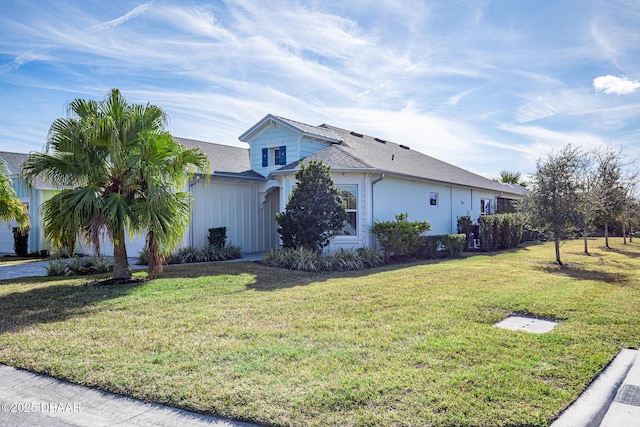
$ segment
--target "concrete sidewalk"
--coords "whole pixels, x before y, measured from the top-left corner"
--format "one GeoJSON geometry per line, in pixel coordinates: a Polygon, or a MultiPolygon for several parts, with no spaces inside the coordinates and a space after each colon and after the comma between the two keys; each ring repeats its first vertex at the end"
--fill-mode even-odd
{"type": "Polygon", "coordinates": [[[640,354],[639,350],[623,349],[612,362],[591,384],[573,404],[553,423],[550,427],[617,427],[640,426],[640,354]]]}
{"type": "Polygon", "coordinates": [[[149,403],[81,386],[6,366],[0,364],[0,426],[46,426],[50,427],[77,426],[97,427],[122,425],[131,426],[183,426],[198,427],[202,426],[231,427],[257,427],[251,424],[202,415],[161,405],[149,403]]]}
{"type": "MultiPolygon", "coordinates": [[[[0,280],[21,278],[22,277],[26,277],[47,276],[47,268],[50,260],[44,260],[42,261],[34,261],[16,264],[0,263],[0,280]]],[[[219,262],[238,262],[249,261],[253,262],[258,261],[262,258],[262,253],[248,253],[242,254],[241,258],[219,262]]],[[[147,265],[141,265],[137,264],[137,258],[130,257],[129,260],[129,264],[132,271],[146,269],[147,265]]]]}

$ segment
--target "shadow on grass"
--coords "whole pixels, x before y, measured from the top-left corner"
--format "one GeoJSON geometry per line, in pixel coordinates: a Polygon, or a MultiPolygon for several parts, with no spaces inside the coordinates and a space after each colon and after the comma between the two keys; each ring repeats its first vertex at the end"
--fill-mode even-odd
{"type": "Polygon", "coordinates": [[[536,267],[537,269],[546,273],[562,275],[581,280],[601,281],[606,283],[624,285],[628,284],[631,279],[631,275],[625,273],[619,272],[612,273],[588,269],[580,265],[570,263],[561,266],[555,263],[548,263],[536,267]]]}
{"type": "Polygon", "coordinates": [[[613,252],[630,257],[631,258],[640,258],[640,252],[634,252],[625,250],[622,248],[609,248],[609,249],[602,247],[601,250],[606,251],[613,252]]]}
{"type": "MultiPolygon", "coordinates": [[[[29,289],[24,291],[17,291],[0,296],[0,333],[14,332],[36,324],[52,323],[62,321],[76,316],[80,316],[90,311],[92,306],[102,301],[118,298],[127,294],[138,285],[137,283],[106,286],[95,286],[85,282],[77,284],[53,285],[29,289]]],[[[59,281],[61,278],[38,278],[36,279],[25,279],[23,283],[46,283],[52,281],[59,281]]]]}

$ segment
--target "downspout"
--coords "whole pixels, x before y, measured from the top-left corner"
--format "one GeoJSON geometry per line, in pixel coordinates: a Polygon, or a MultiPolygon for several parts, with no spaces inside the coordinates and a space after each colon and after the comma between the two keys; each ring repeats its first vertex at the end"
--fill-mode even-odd
{"type": "MultiPolygon", "coordinates": [[[[371,227],[374,223],[375,219],[375,214],[374,193],[375,195],[374,188],[375,184],[376,184],[384,179],[385,175],[386,174],[382,173],[379,178],[374,179],[371,183],[371,227]]],[[[375,247],[375,240],[374,236],[370,231],[371,248],[375,247]]]]}
{"type": "Polygon", "coordinates": [[[190,217],[191,215],[189,227],[190,229],[189,236],[189,246],[194,246],[194,236],[195,202],[195,197],[193,193],[193,187],[201,180],[201,175],[196,175],[193,180],[191,180],[188,184],[192,199],[194,203],[193,208],[192,206],[190,217]]]}

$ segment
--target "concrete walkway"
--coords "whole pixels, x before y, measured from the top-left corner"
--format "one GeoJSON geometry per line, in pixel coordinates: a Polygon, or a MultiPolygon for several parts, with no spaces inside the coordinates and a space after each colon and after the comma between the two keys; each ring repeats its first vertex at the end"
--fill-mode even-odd
{"type": "Polygon", "coordinates": [[[51,427],[74,426],[100,427],[105,426],[178,426],[198,427],[202,426],[231,427],[256,427],[251,424],[202,415],[161,405],[149,403],[68,383],[63,381],[6,366],[0,364],[0,426],[47,426],[51,427]]]}
{"type": "Polygon", "coordinates": [[[621,351],[608,367],[598,376],[578,399],[553,423],[550,427],[617,427],[640,426],[640,354],[638,350],[625,349],[621,351]]]}

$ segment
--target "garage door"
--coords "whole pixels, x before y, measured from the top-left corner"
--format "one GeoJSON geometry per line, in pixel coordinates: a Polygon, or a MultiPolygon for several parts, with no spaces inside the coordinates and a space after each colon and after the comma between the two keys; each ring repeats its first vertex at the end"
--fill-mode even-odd
{"type": "Polygon", "coordinates": [[[0,222],[0,255],[5,254],[14,254],[13,242],[13,235],[12,228],[14,225],[4,222],[0,222]]]}

